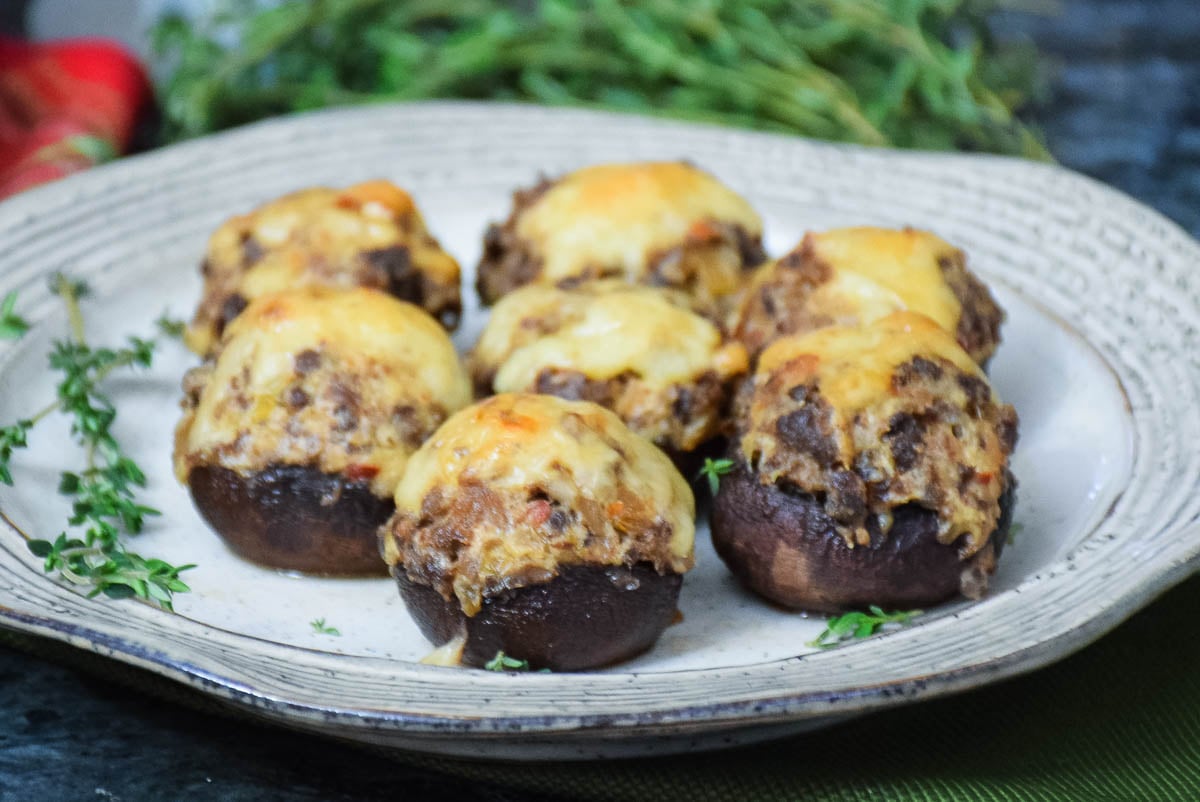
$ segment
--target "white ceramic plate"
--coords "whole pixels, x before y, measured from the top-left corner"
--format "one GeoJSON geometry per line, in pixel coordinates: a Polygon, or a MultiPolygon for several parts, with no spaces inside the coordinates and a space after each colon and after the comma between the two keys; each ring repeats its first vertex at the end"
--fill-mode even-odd
{"type": "MultiPolygon", "coordinates": [[[[1200,247],[1165,219],[1114,191],[1056,167],[991,157],[902,153],[817,144],[792,138],[597,113],[479,104],[439,103],[331,112],[271,122],[138,157],[39,189],[0,205],[0,293],[16,288],[34,331],[0,354],[0,422],[27,414],[53,396],[44,353],[67,324],[44,279],[58,269],[89,280],[98,293],[85,305],[91,338],[114,343],[129,333],[147,333],[163,308],[186,318],[199,296],[198,264],[207,235],[223,219],[294,188],[386,177],[411,189],[440,241],[471,271],[485,224],[506,214],[511,190],[547,175],[594,162],[683,157],[709,169],[747,196],[765,217],[771,254],[791,248],[805,229],[850,224],[913,225],[931,229],[967,249],[970,265],[990,283],[1010,316],[991,372],[998,390],[1021,414],[1021,440],[1012,466],[1021,483],[1015,519],[1022,525],[984,602],[938,607],[908,628],[824,652],[806,647],[823,622],[769,607],[739,589],[710,548],[706,526],[698,532],[698,567],[686,577],[680,604],[684,617],[649,654],[607,671],[577,675],[506,674],[418,665],[429,647],[407,616],[392,583],[284,577],[237,560],[205,526],[171,475],[169,455],[181,374],[192,362],[180,346],[167,346],[150,372],[110,382],[120,410],[118,433],[151,476],[147,502],[167,512],[135,544],[140,552],[197,565],[173,615],[140,603],[89,599],[43,574],[20,534],[51,538],[62,528],[67,506],[53,490],[71,449],[63,421],[47,422],[15,463],[18,486],[0,490],[0,509],[11,525],[0,529],[0,624],[59,639],[162,674],[273,721],[341,737],[434,752],[525,758],[616,756],[718,746],[797,731],[851,714],[968,688],[1045,665],[1095,639],[1195,569],[1200,548],[1200,296],[1195,279],[1200,247]],[[341,637],[315,634],[308,623],[318,617],[341,629],[341,637]]],[[[466,348],[483,323],[467,278],[467,318],[456,342],[466,348]]]]}

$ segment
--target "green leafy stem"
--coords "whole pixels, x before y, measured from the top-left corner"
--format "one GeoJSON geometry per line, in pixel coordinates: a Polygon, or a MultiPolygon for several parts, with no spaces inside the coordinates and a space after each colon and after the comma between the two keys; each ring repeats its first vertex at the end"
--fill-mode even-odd
{"type": "MultiPolygon", "coordinates": [[[[60,377],[56,387],[56,399],[29,417],[0,428],[0,483],[14,485],[10,461],[15,451],[27,448],[30,433],[43,419],[59,411],[71,419],[71,436],[86,454],[83,469],[62,472],[58,492],[73,499],[67,529],[52,540],[34,539],[27,542],[31,552],[44,560],[44,569],[73,584],[92,587],[89,597],[101,594],[111,598],[141,598],[171,611],[174,594],[190,590],[179,575],[194,565],[175,566],[161,559],[147,558],[126,549],[121,535],[136,535],[143,530],[146,518],[160,515],[158,510],[140,503],[136,493],[146,486],[146,476],[137,463],[125,454],[112,431],[118,413],[111,399],[102,392],[100,385],[115,370],[150,366],[158,340],[130,337],[123,348],[94,348],[86,343],[80,300],[88,295],[87,285],[56,274],[50,288],[65,301],[71,330],[70,338],[53,343],[48,364],[60,377]]],[[[28,331],[29,325],[15,313],[16,295],[9,293],[0,305],[0,336],[12,339],[28,331]]],[[[162,335],[171,337],[181,325],[164,317],[157,322],[162,335]]]]}
{"type": "Polygon", "coordinates": [[[593,106],[797,133],[827,139],[927,149],[967,149],[1049,157],[1035,134],[1014,113],[1036,93],[1039,81],[1036,52],[996,40],[989,27],[990,13],[1014,0],[727,0],[538,0],[519,4],[492,0],[286,0],[266,5],[245,0],[224,0],[204,19],[165,15],[153,32],[164,81],[159,88],[168,139],[190,137],[275,114],[341,104],[448,97],[515,99],[558,105],[593,106]]]}

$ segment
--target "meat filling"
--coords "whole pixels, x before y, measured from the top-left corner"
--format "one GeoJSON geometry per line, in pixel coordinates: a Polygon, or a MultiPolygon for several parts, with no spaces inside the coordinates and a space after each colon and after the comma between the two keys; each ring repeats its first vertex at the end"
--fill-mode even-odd
{"type": "Polygon", "coordinates": [[[865,374],[834,385],[836,378],[813,368],[826,357],[797,352],[758,374],[741,393],[741,454],[762,482],[816,497],[849,545],[869,544],[868,521],[872,518],[884,536],[890,528],[894,510],[906,504],[915,504],[938,512],[939,541],[958,544],[963,558],[981,549],[1001,518],[1000,500],[1006,488],[1007,460],[1016,443],[1017,419],[1014,409],[996,399],[983,376],[963,358],[959,361],[919,350],[883,373],[884,384],[863,400],[864,387],[875,378],[865,374]]]}

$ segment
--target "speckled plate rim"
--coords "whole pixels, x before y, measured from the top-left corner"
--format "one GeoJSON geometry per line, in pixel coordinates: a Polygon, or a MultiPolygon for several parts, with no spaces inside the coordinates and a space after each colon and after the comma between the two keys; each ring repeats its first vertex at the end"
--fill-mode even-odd
{"type": "MultiPolygon", "coordinates": [[[[452,150],[479,130],[584,140],[579,152],[600,157],[620,142],[633,159],[668,150],[754,162],[746,172],[786,193],[788,182],[810,170],[844,173],[843,182],[885,171],[892,184],[951,188],[980,217],[1011,212],[1026,225],[1068,214],[1075,239],[1042,264],[1014,265],[1011,288],[1043,305],[1100,354],[1126,392],[1135,432],[1134,469],[1125,492],[1081,546],[1012,591],[921,625],[836,650],[738,668],[636,674],[548,675],[470,674],[384,660],[310,651],[227,632],[141,605],[88,600],[38,573],[27,557],[0,541],[0,625],[54,638],[172,678],[258,715],[328,734],[435,751],[439,740],[537,738],[558,745],[659,736],[674,738],[726,729],[820,720],[970,688],[1045,665],[1090,643],[1196,569],[1200,550],[1200,458],[1177,444],[1200,442],[1195,410],[1200,408],[1200,303],[1193,277],[1200,264],[1200,246],[1170,221],[1112,189],[1057,167],[997,157],[895,152],[808,142],[802,139],[606,113],[493,104],[427,103],[317,113],[259,124],[120,162],[38,189],[0,205],[0,293],[19,289],[34,323],[48,316],[54,302],[41,284],[48,260],[20,256],[46,242],[64,220],[99,208],[102,199],[135,195],[155,182],[186,186],[230,153],[254,153],[270,147],[303,149],[338,136],[370,143],[390,130],[452,150]],[[1026,617],[1054,601],[1080,602],[1013,633],[1007,642],[987,645],[965,636],[983,619],[1011,609],[1017,596],[1026,617]],[[897,662],[934,642],[943,653],[923,671],[900,670],[882,678],[857,664],[897,662]],[[1078,596],[1084,580],[1103,582],[1106,593],[1078,596]],[[264,674],[281,665],[291,670],[284,682],[267,681],[264,674]],[[844,680],[814,684],[814,677],[840,676],[844,680]]],[[[111,287],[103,270],[94,277],[102,293],[111,287]]]]}

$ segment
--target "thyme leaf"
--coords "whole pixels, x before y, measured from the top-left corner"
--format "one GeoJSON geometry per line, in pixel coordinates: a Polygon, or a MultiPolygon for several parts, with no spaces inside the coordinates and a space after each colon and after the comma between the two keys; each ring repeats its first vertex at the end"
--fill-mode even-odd
{"type": "Polygon", "coordinates": [[[322,617],[311,621],[310,625],[314,633],[335,636],[341,636],[341,632],[335,627],[326,624],[326,620],[322,617]]]}
{"type": "Polygon", "coordinates": [[[0,339],[19,339],[30,327],[27,321],[15,312],[15,308],[18,296],[16,292],[12,291],[6,294],[0,304],[0,339]]]}
{"type": "Polygon", "coordinates": [[[165,310],[155,321],[155,325],[159,332],[164,336],[173,339],[179,339],[183,337],[186,327],[186,323],[182,320],[169,317],[165,310]]]}
{"type": "Polygon", "coordinates": [[[27,545],[32,553],[43,559],[43,569],[73,584],[92,587],[89,596],[103,594],[111,598],[138,597],[171,611],[174,594],[190,590],[179,574],[196,566],[190,564],[177,566],[127,550],[122,535],[136,535],[143,530],[146,518],[159,515],[159,511],[138,501],[138,492],[146,486],[146,475],[125,452],[111,430],[118,414],[115,405],[99,386],[111,372],[128,367],[149,367],[157,342],[131,336],[123,348],[94,348],[86,343],[79,300],[89,292],[86,284],[57,274],[51,281],[51,289],[65,301],[73,337],[53,343],[48,365],[61,376],[56,386],[56,400],[29,417],[0,428],[0,482],[12,485],[11,459],[15,450],[28,447],[28,435],[38,422],[58,411],[71,418],[71,436],[86,454],[82,469],[61,472],[58,491],[73,499],[67,528],[53,540],[31,539],[27,545]],[[69,534],[70,529],[83,530],[78,534],[69,534]]]}
{"type": "MultiPolygon", "coordinates": [[[[507,655],[502,651],[498,651],[494,657],[483,666],[485,670],[500,672],[512,671],[525,672],[529,672],[534,671],[527,660],[523,660],[511,657],[507,655]]],[[[535,673],[550,673],[550,670],[545,668],[536,671],[535,673]]]]}
{"type": "Polygon", "coordinates": [[[806,644],[811,647],[830,648],[845,640],[866,638],[875,634],[884,627],[890,624],[904,625],[910,623],[911,619],[921,614],[921,610],[886,612],[876,605],[871,605],[866,612],[852,611],[839,616],[832,617],[827,620],[825,629],[812,641],[806,644]]]}
{"type": "Polygon", "coordinates": [[[714,459],[706,457],[703,465],[697,475],[697,479],[707,478],[711,494],[715,496],[719,490],[721,477],[731,472],[734,466],[734,461],[726,458],[714,459]]]}

